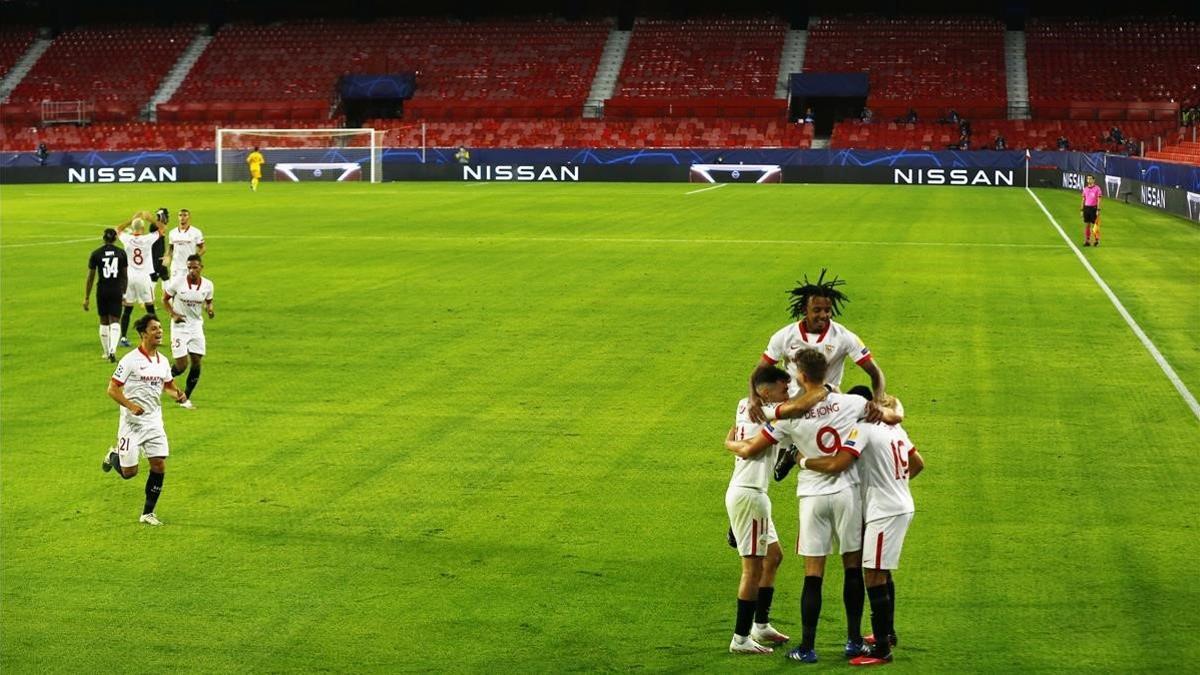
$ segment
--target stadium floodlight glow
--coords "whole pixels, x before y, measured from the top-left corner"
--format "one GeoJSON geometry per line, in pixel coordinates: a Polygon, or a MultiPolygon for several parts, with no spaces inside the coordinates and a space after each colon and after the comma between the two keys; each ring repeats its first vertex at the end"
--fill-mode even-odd
{"type": "Polygon", "coordinates": [[[248,128],[217,128],[215,142],[218,183],[250,181],[249,170],[244,160],[253,147],[258,147],[265,157],[264,178],[279,176],[282,180],[329,179],[322,173],[326,169],[342,169],[335,179],[342,181],[368,179],[375,184],[382,181],[382,146],[385,132],[369,128],[268,129],[248,128]],[[296,173],[296,169],[307,169],[312,171],[296,173]],[[279,172],[280,165],[291,169],[279,172]]]}
{"type": "Polygon", "coordinates": [[[778,183],[782,182],[782,170],[780,165],[750,164],[693,164],[690,168],[689,182],[705,182],[710,183],[731,182],[778,183]],[[718,175],[724,180],[718,181],[718,175]]]}

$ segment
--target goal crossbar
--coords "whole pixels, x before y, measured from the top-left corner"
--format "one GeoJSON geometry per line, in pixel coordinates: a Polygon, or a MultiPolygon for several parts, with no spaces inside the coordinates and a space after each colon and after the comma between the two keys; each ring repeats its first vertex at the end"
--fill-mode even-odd
{"type": "Polygon", "coordinates": [[[301,152],[305,150],[334,152],[349,149],[369,152],[367,159],[370,166],[370,182],[382,182],[381,153],[384,132],[369,128],[309,128],[291,129],[269,128],[218,128],[215,132],[215,148],[218,184],[232,179],[226,164],[226,153],[239,153],[241,162],[249,151],[246,143],[240,143],[238,148],[232,148],[226,139],[233,137],[263,139],[266,143],[253,143],[264,151],[278,151],[301,152]],[[273,146],[268,143],[274,139],[311,139],[313,144],[306,146],[287,145],[273,146]],[[359,138],[363,141],[356,143],[352,141],[359,138]]]}

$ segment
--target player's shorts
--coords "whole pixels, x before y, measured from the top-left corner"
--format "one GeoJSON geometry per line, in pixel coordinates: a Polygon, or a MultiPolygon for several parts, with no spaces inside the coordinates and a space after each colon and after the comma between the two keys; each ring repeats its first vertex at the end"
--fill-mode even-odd
{"type": "Polygon", "coordinates": [[[161,423],[138,426],[127,423],[123,416],[118,430],[117,449],[122,467],[136,466],[143,455],[148,458],[164,458],[169,456],[169,447],[164,427],[161,423]]]}
{"type": "Polygon", "coordinates": [[[153,283],[150,278],[149,274],[138,273],[130,271],[128,275],[128,281],[123,300],[127,305],[154,303],[154,298],[153,283]]]}
{"type": "Polygon", "coordinates": [[[206,341],[202,326],[194,328],[183,328],[178,324],[171,322],[170,341],[172,357],[177,359],[190,354],[206,355],[206,341]]]}
{"type": "Polygon", "coordinates": [[[251,178],[257,179],[261,179],[262,174],[261,173],[261,167],[256,169],[251,169],[250,174],[251,178]]]}
{"type": "Polygon", "coordinates": [[[734,487],[727,490],[725,502],[730,524],[736,540],[739,554],[744,557],[762,557],[766,555],[768,546],[779,541],[777,533],[771,517],[771,503],[766,493],[748,488],[734,487]]]}
{"type": "Polygon", "coordinates": [[[1097,218],[1098,207],[1094,206],[1083,206],[1083,222],[1090,224],[1095,223],[1097,218]]]}
{"type": "Polygon", "coordinates": [[[833,554],[833,541],[835,536],[839,544],[839,552],[843,554],[862,550],[862,504],[858,487],[851,487],[832,494],[801,497],[799,501],[799,529],[797,537],[797,551],[798,555],[814,557],[833,554]]]}
{"type": "Polygon", "coordinates": [[[122,293],[115,289],[109,292],[97,292],[96,305],[98,315],[102,317],[109,316],[120,316],[122,313],[122,293]]]}
{"type": "Polygon", "coordinates": [[[905,536],[914,514],[907,513],[879,519],[866,523],[864,536],[863,559],[863,568],[878,570],[897,570],[905,536]]]}

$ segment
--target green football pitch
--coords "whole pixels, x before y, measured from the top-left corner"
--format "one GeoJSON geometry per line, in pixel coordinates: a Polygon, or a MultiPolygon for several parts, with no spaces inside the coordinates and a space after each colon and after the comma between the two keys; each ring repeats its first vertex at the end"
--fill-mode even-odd
{"type": "MultiPolygon", "coordinates": [[[[777,185],[710,188],[678,184],[409,184],[376,185],[150,185],[3,186],[0,196],[0,650],[4,672],[620,671],[762,671],[798,667],[784,658],[729,655],[740,561],[727,546],[723,498],[733,461],[721,444],[749,374],[772,332],[789,322],[786,290],[825,267],[847,281],[842,322],[865,339],[907,410],[906,427],[929,464],[912,486],[918,509],[896,577],[900,644],[892,670],[918,672],[1176,669],[1198,624],[1200,544],[1200,420],[1028,192],[1023,189],[777,185]],[[156,529],[138,524],[145,482],[101,473],[99,460],[116,435],[117,407],[104,393],[113,366],[101,358],[95,313],[81,310],[87,260],[105,226],[160,206],[189,208],[208,241],[205,274],[215,282],[216,318],[206,323],[208,353],[192,411],[163,407],[172,451],[156,529]]],[[[1110,201],[1105,204],[1103,247],[1079,249],[1192,393],[1200,391],[1200,228],[1180,219],[1110,201]]],[[[771,489],[785,554],[772,615],[776,626],[798,638],[802,563],[792,552],[796,503],[791,482],[771,489]]],[[[844,668],[841,572],[830,566],[818,639],[819,670],[844,668]]],[[[1081,239],[1077,194],[1043,189],[1036,193],[1073,241],[1081,239]]],[[[867,381],[849,365],[844,386],[867,381]]]]}

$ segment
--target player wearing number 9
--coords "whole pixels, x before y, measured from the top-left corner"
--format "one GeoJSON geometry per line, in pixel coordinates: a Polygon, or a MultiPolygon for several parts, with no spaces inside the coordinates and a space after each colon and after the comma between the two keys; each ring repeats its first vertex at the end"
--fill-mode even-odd
{"type": "MultiPolygon", "coordinates": [[[[846,655],[857,656],[864,650],[861,629],[861,617],[865,602],[862,575],[862,504],[856,471],[852,470],[834,475],[805,471],[798,472],[799,528],[797,551],[805,560],[805,579],[801,602],[803,635],[799,646],[789,653],[789,658],[810,662],[816,660],[814,647],[821,606],[821,594],[826,556],[832,554],[836,539],[845,571],[843,593],[847,622],[846,655]]],[[[726,443],[733,452],[755,452],[776,443],[795,445],[801,462],[836,454],[859,421],[882,414],[890,421],[900,421],[894,410],[879,408],[858,396],[829,393],[824,400],[805,413],[792,401],[774,408],[763,408],[767,418],[774,420],[752,439],[726,443]]],[[[824,356],[815,350],[804,350],[794,355],[798,381],[806,396],[814,391],[824,389],[828,364],[824,356]]]]}
{"type": "MultiPolygon", "coordinates": [[[[816,472],[831,477],[853,469],[858,469],[865,496],[864,566],[866,570],[866,585],[871,604],[874,636],[888,636],[888,639],[876,639],[871,653],[851,661],[856,665],[878,665],[892,660],[891,645],[896,642],[894,622],[895,594],[892,570],[897,569],[904,539],[915,509],[908,481],[923,470],[925,462],[900,424],[890,425],[882,423],[860,423],[843,442],[838,452],[828,456],[800,461],[801,474],[816,472]]],[[[850,392],[866,399],[873,398],[870,389],[859,386],[850,392]]],[[[896,410],[902,410],[899,401],[891,399],[896,410]]]]}

